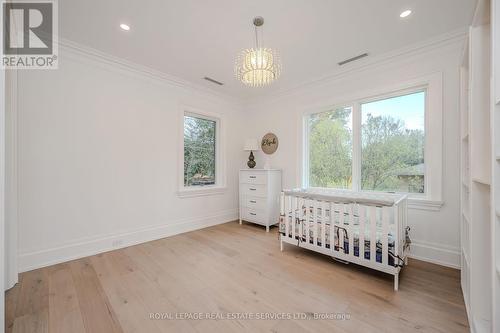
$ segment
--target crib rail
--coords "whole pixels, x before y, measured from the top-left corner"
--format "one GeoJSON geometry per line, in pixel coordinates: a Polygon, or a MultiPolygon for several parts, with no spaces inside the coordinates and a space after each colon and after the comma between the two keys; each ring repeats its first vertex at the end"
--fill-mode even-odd
{"type": "Polygon", "coordinates": [[[397,291],[397,274],[406,260],[405,234],[407,219],[407,195],[389,194],[361,193],[348,191],[288,190],[281,193],[280,204],[280,238],[283,246],[283,242],[310,249],[336,258],[365,266],[395,275],[395,288],[397,291]]]}

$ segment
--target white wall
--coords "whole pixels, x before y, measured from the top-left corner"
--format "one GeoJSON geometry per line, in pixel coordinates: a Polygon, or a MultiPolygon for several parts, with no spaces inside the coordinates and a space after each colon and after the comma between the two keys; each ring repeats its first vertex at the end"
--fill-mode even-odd
{"type": "Polygon", "coordinates": [[[15,285],[18,281],[17,254],[18,242],[17,225],[18,227],[17,216],[17,155],[17,146],[16,142],[17,136],[17,70],[10,69],[5,72],[5,171],[5,245],[6,249],[5,266],[5,285],[7,289],[15,285]]]}
{"type": "MultiPolygon", "coordinates": [[[[349,96],[354,96],[363,91],[367,91],[386,86],[392,86],[438,72],[443,74],[443,192],[444,204],[439,211],[410,209],[409,214],[409,224],[412,228],[411,235],[413,241],[412,252],[414,257],[459,268],[460,215],[459,198],[459,135],[459,64],[465,35],[458,33],[437,42],[425,43],[403,51],[386,56],[384,60],[374,62],[361,68],[287,92],[246,107],[250,117],[247,136],[260,137],[269,131],[275,133],[279,139],[279,149],[270,159],[271,167],[283,169],[283,187],[290,188],[300,186],[300,147],[301,143],[300,124],[302,113],[316,109],[320,110],[333,104],[349,101],[349,96]]],[[[262,166],[264,162],[263,152],[259,152],[256,156],[258,166],[262,166]]]]}
{"type": "MultiPolygon", "coordinates": [[[[0,332],[4,332],[5,322],[5,304],[4,299],[5,295],[4,291],[6,288],[5,282],[6,278],[5,261],[8,255],[5,244],[5,211],[4,207],[5,197],[5,122],[5,71],[0,69],[0,145],[0,332]]],[[[2,32],[2,28],[0,28],[0,35],[2,32]]]]}
{"type": "Polygon", "coordinates": [[[244,165],[241,109],[230,99],[192,88],[173,83],[115,63],[116,59],[88,54],[84,51],[60,47],[59,70],[20,71],[18,79],[17,149],[19,182],[18,187],[19,269],[23,271],[143,241],[159,238],[213,224],[237,219],[237,170],[244,165]],[[191,198],[177,197],[178,181],[179,115],[183,105],[224,115],[226,137],[227,175],[227,191],[223,194],[191,198]]]}

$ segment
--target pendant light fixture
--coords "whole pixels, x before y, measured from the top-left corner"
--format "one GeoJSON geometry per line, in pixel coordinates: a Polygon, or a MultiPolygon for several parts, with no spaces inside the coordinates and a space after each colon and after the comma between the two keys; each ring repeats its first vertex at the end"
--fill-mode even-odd
{"type": "Polygon", "coordinates": [[[260,27],[264,24],[264,19],[261,17],[256,17],[253,21],[255,29],[255,48],[246,49],[240,52],[236,59],[235,72],[236,78],[244,84],[253,87],[262,87],[270,84],[280,76],[281,72],[281,63],[278,53],[272,49],[263,47],[259,42],[258,29],[260,27]]]}

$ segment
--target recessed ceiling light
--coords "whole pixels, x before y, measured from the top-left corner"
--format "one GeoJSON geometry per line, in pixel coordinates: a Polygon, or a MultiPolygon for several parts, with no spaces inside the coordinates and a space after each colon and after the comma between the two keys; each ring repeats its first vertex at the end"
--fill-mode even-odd
{"type": "Polygon", "coordinates": [[[128,31],[130,30],[130,26],[126,24],[122,24],[124,23],[120,24],[120,28],[123,30],[128,31]]]}
{"type": "Polygon", "coordinates": [[[409,16],[410,14],[411,16],[412,11],[408,9],[408,10],[403,11],[400,15],[401,18],[404,18],[409,16]]]}

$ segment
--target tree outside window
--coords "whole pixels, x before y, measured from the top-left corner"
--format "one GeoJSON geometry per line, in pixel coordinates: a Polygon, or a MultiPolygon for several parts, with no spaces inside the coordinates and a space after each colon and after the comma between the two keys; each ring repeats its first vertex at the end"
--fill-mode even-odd
{"type": "Polygon", "coordinates": [[[216,131],[217,125],[216,121],[190,115],[184,115],[184,187],[195,186],[215,185],[216,181],[216,131]]]}
{"type": "Polygon", "coordinates": [[[362,121],[362,147],[361,170],[361,186],[362,190],[389,191],[416,193],[425,193],[424,183],[425,171],[424,157],[425,131],[425,92],[418,92],[412,94],[385,99],[367,103],[361,105],[362,121]]]}
{"type": "Polygon", "coordinates": [[[352,108],[340,108],[330,111],[311,115],[309,119],[309,156],[310,186],[314,187],[337,188],[348,189],[352,188],[352,108]]]}

